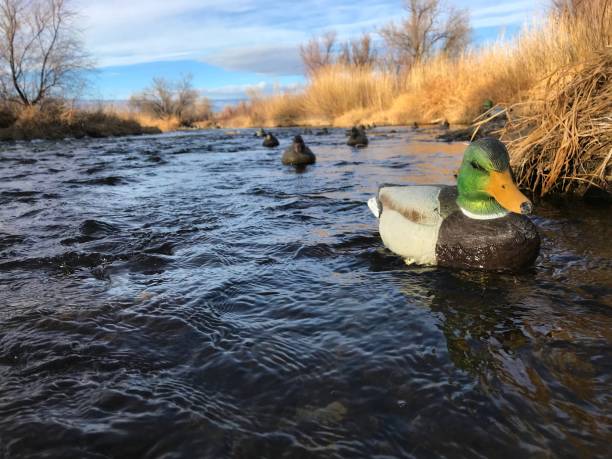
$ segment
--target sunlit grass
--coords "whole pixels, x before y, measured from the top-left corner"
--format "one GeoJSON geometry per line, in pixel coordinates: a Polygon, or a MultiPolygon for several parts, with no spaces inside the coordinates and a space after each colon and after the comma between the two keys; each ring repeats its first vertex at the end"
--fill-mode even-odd
{"type": "Polygon", "coordinates": [[[551,15],[540,23],[531,24],[512,40],[502,39],[452,59],[442,55],[414,66],[404,75],[376,68],[335,65],[325,67],[312,76],[302,91],[297,93],[277,93],[267,97],[255,95],[247,102],[227,109],[220,118],[223,125],[234,127],[292,125],[316,125],[325,124],[346,126],[357,123],[396,124],[430,123],[445,119],[452,123],[471,123],[482,111],[483,101],[488,100],[503,104],[522,102],[534,96],[530,93],[543,80],[557,69],[587,60],[609,43],[611,17],[604,0],[593,0],[589,11],[577,18],[567,16],[551,15]]]}

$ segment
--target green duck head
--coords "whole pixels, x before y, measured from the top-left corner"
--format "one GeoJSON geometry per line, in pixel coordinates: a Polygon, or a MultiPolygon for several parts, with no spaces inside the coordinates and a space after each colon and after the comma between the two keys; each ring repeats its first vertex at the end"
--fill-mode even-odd
{"type": "Polygon", "coordinates": [[[464,154],[463,160],[457,178],[458,197],[457,202],[461,208],[478,218],[491,218],[503,215],[509,211],[520,214],[530,214],[532,209],[532,204],[529,200],[518,188],[514,182],[510,167],[508,153],[503,143],[493,138],[482,138],[470,144],[464,154]]]}

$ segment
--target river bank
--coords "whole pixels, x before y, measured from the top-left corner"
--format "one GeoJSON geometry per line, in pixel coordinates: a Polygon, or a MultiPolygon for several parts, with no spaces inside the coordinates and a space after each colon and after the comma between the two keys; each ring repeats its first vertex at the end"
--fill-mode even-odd
{"type": "Polygon", "coordinates": [[[0,124],[0,141],[8,141],[45,139],[49,140],[69,138],[97,138],[162,133],[160,129],[154,126],[147,126],[140,123],[136,120],[128,117],[123,117],[101,110],[91,111],[85,110],[43,109],[33,108],[23,109],[16,114],[5,111],[0,124]]]}

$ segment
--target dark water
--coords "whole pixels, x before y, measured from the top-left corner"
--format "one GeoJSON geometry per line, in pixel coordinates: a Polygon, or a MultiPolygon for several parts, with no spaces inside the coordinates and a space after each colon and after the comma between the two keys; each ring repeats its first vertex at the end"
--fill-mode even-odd
{"type": "MultiPolygon", "coordinates": [[[[0,162],[0,458],[43,457],[71,458],[134,457],[609,457],[611,433],[612,317],[612,216],[610,209],[577,203],[539,203],[534,219],[543,237],[542,252],[534,268],[517,275],[408,267],[382,247],[374,220],[364,203],[379,182],[450,183],[464,146],[436,143],[408,132],[371,138],[371,147],[356,152],[345,146],[341,130],[328,137],[305,136],[320,161],[301,173],[279,164],[280,149],[264,150],[248,130],[233,136],[216,131],[145,138],[29,143],[1,146],[0,162]]],[[[281,148],[287,144],[290,132],[280,130],[281,148]]]]}

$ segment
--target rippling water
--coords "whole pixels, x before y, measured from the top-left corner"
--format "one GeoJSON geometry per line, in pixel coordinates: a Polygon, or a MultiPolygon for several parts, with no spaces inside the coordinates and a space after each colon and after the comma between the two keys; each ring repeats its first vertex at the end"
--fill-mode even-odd
{"type": "Polygon", "coordinates": [[[228,134],[220,131],[135,138],[8,144],[0,149],[0,458],[29,457],[443,457],[604,457],[611,452],[612,214],[607,209],[582,203],[539,203],[534,219],[544,239],[541,254],[532,270],[516,275],[408,267],[383,248],[365,201],[381,182],[451,183],[465,145],[436,143],[427,134],[379,129],[366,150],[346,148],[343,132],[304,138],[318,156],[318,163],[301,172],[281,165],[279,159],[293,132],[278,129],[282,147],[267,151],[249,130],[228,134]]]}

